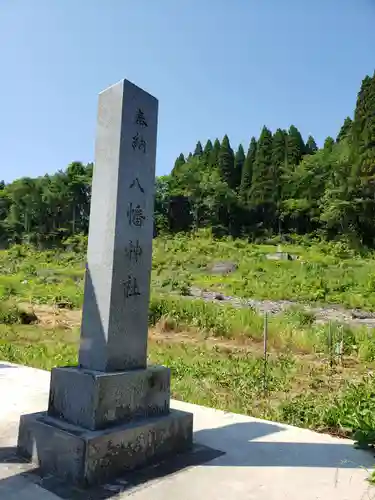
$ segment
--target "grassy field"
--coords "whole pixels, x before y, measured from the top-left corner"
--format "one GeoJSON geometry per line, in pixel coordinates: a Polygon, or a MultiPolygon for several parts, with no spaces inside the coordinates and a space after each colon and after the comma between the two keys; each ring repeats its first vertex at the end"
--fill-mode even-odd
{"type": "MultiPolygon", "coordinates": [[[[344,436],[352,435],[353,431],[375,429],[375,386],[372,375],[368,370],[375,367],[372,362],[366,365],[353,358],[345,358],[343,366],[338,365],[331,368],[324,358],[314,355],[300,355],[289,352],[270,351],[265,375],[262,351],[255,345],[212,339],[197,331],[171,331],[164,321],[160,321],[150,329],[149,354],[150,361],[167,365],[172,370],[172,391],[175,398],[200,404],[311,428],[344,436]]],[[[56,325],[37,324],[33,325],[9,324],[0,326],[0,359],[46,369],[76,363],[79,333],[78,326],[69,327],[59,322],[59,313],[56,312],[56,325]]]]}
{"type": "MultiPolygon", "coordinates": [[[[275,252],[276,245],[252,245],[243,240],[224,239],[217,241],[203,231],[195,235],[157,238],[154,242],[152,285],[154,291],[183,293],[191,286],[197,286],[207,290],[221,291],[238,297],[268,299],[287,299],[303,302],[335,303],[350,308],[359,308],[375,311],[375,253],[368,253],[364,256],[358,255],[341,244],[328,243],[296,245],[283,245],[283,250],[299,258],[291,261],[274,261],[266,259],[266,254],[275,252]],[[224,278],[210,272],[210,266],[217,261],[232,261],[238,268],[224,278]]],[[[40,252],[28,251],[25,247],[15,246],[11,250],[0,252],[0,298],[15,296],[38,303],[49,303],[65,300],[75,307],[81,307],[83,295],[84,254],[65,251],[58,253],[52,251],[40,252]]]]}
{"type": "Polygon", "coordinates": [[[219,291],[240,297],[251,297],[263,299],[289,299],[301,302],[307,301],[338,304],[351,308],[361,308],[375,311],[375,253],[368,253],[365,257],[356,254],[341,244],[328,244],[283,245],[283,250],[299,258],[291,261],[274,261],[266,259],[266,254],[276,252],[276,245],[252,245],[243,240],[224,239],[220,241],[214,241],[209,235],[202,233],[197,236],[181,236],[173,238],[159,238],[154,246],[153,280],[155,286],[168,289],[184,289],[188,286],[194,285],[205,289],[219,291]],[[231,261],[237,265],[237,269],[223,280],[222,276],[209,273],[206,266],[218,261],[231,261]]]}
{"type": "MultiPolygon", "coordinates": [[[[214,241],[207,234],[193,237],[160,238],[155,241],[154,249],[152,297],[149,314],[150,335],[149,354],[151,361],[167,365],[171,368],[173,396],[184,400],[347,436],[359,430],[368,435],[375,427],[375,342],[374,335],[366,329],[352,329],[338,325],[317,325],[309,314],[297,307],[285,313],[269,317],[269,349],[265,366],[262,342],[264,321],[255,311],[184,297],[188,288],[193,285],[242,297],[290,299],[300,302],[333,302],[351,307],[375,309],[375,261],[373,255],[359,256],[340,246],[290,246],[283,249],[301,258],[285,262],[265,260],[265,254],[276,250],[274,246],[249,245],[242,241],[214,241]],[[211,274],[209,268],[213,262],[229,260],[237,265],[237,271],[225,277],[211,274]],[[343,340],[344,350],[339,360],[331,354],[328,340],[328,328],[335,342],[343,340]]],[[[76,252],[38,252],[26,247],[17,246],[0,253],[0,359],[47,369],[60,365],[76,363],[79,334],[80,312],[83,296],[84,255],[76,252]]]]}

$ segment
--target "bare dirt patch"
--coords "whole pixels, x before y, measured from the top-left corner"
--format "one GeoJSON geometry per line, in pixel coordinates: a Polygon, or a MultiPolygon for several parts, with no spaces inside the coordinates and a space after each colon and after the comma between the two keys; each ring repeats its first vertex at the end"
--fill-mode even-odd
{"type": "Polygon", "coordinates": [[[55,328],[60,327],[72,329],[80,326],[82,311],[79,309],[61,309],[55,306],[47,305],[35,305],[31,306],[28,304],[20,304],[21,308],[28,312],[33,312],[36,316],[39,324],[46,328],[55,328]]]}

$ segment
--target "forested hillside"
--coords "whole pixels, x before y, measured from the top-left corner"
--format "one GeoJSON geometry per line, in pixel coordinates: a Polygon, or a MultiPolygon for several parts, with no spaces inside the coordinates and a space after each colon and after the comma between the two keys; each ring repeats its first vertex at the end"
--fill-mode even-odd
{"type": "MultiPolygon", "coordinates": [[[[366,76],[362,82],[352,118],[346,118],[336,138],[327,137],[322,148],[318,148],[312,135],[305,140],[293,124],[288,130],[279,129],[272,131],[264,126],[258,138],[252,137],[247,145],[240,145],[235,152],[232,148],[228,136],[203,143],[198,141],[193,152],[186,156],[182,154],[177,158],[170,175],[159,177],[156,182],[155,223],[157,232],[189,231],[201,227],[212,227],[214,234],[240,236],[252,239],[278,235],[285,237],[291,233],[319,235],[324,238],[346,238],[350,243],[375,247],[375,72],[372,77],[366,76]]],[[[90,201],[90,188],[93,166],[74,161],[66,170],[39,178],[23,178],[6,185],[0,182],[0,240],[3,246],[9,243],[30,242],[43,246],[56,245],[71,235],[87,233],[90,201]]]]}

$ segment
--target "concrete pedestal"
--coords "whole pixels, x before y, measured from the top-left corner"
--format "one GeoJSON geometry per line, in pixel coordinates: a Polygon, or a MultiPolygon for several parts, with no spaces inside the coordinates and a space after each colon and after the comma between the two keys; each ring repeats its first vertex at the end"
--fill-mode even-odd
{"type": "Polygon", "coordinates": [[[192,431],[193,419],[191,414],[174,410],[167,415],[146,419],[104,430],[91,431],[48,416],[46,413],[38,413],[21,416],[18,440],[19,454],[38,465],[43,475],[51,474],[76,485],[86,487],[107,481],[129,470],[154,463],[171,455],[188,450],[192,443],[192,431]]]}
{"type": "Polygon", "coordinates": [[[60,418],[87,429],[96,430],[142,418],[165,415],[169,413],[170,393],[170,370],[166,367],[154,365],[145,369],[141,369],[109,373],[75,367],[54,368],[51,373],[51,379],[48,415],[52,417],[60,418]]]}
{"type": "Polygon", "coordinates": [[[126,471],[154,463],[171,455],[187,450],[192,447],[193,418],[191,414],[179,411],[170,411],[169,405],[170,395],[170,375],[168,369],[160,366],[155,366],[148,369],[114,373],[105,373],[73,367],[52,369],[48,412],[37,413],[21,416],[17,446],[19,455],[38,465],[42,475],[51,474],[71,483],[85,487],[107,481],[126,471]]]}

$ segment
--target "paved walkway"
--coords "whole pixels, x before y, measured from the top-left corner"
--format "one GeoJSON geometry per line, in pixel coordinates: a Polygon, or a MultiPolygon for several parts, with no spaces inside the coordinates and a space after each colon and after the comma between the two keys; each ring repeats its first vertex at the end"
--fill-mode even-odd
{"type": "Polygon", "coordinates": [[[368,470],[375,462],[371,453],[355,450],[351,442],[280,424],[173,401],[173,407],[194,412],[196,450],[177,472],[164,467],[152,479],[134,475],[107,485],[99,491],[87,492],[60,490],[46,480],[42,485],[37,475],[31,472],[32,467],[16,459],[15,452],[19,414],[46,410],[49,387],[49,372],[4,363],[0,363],[0,500],[57,500],[63,498],[74,500],[124,499],[130,496],[135,500],[194,500],[198,499],[217,500],[352,500],[375,499],[375,489],[367,484],[368,470]]]}

